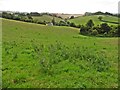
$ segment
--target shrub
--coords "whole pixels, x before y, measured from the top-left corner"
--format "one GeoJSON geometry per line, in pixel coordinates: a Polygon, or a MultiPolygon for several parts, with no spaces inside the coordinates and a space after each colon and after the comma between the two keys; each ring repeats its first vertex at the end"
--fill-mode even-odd
{"type": "Polygon", "coordinates": [[[118,36],[118,27],[112,27],[112,31],[111,29],[108,34],[111,36],[118,36]]]}
{"type": "Polygon", "coordinates": [[[30,19],[26,19],[23,21],[28,22],[32,22],[32,20],[30,19]]]}
{"type": "Polygon", "coordinates": [[[84,26],[81,26],[80,31],[81,35],[82,33],[83,35],[88,34],[88,27],[84,26]]]}
{"type": "Polygon", "coordinates": [[[72,27],[76,27],[75,23],[70,23],[71,28],[72,27]]]}
{"type": "Polygon", "coordinates": [[[64,21],[60,21],[59,24],[59,26],[67,26],[67,23],[64,21]]]}
{"type": "Polygon", "coordinates": [[[101,21],[102,20],[102,16],[100,16],[97,18],[101,21]]]}
{"type": "Polygon", "coordinates": [[[103,23],[100,25],[102,30],[103,30],[103,33],[107,32],[108,35],[108,33],[111,29],[111,28],[107,23],[103,23]]]}
{"type": "Polygon", "coordinates": [[[70,19],[74,19],[74,16],[71,16],[70,19]]]}
{"type": "Polygon", "coordinates": [[[14,16],[13,19],[16,20],[21,20],[21,18],[17,16],[14,16]]]}
{"type": "Polygon", "coordinates": [[[54,17],[51,22],[52,22],[54,26],[56,23],[54,17]]]}
{"type": "Polygon", "coordinates": [[[45,22],[37,21],[38,25],[39,24],[47,25],[46,24],[45,22]]]}
{"type": "Polygon", "coordinates": [[[81,28],[81,25],[76,25],[77,28],[81,28]]]}
{"type": "Polygon", "coordinates": [[[94,36],[98,35],[98,31],[96,30],[92,30],[91,35],[95,35],[94,36]]]}

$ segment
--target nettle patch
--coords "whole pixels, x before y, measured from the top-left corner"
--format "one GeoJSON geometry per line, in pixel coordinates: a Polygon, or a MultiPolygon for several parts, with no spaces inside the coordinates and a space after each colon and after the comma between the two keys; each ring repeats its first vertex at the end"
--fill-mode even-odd
{"type": "MultiPolygon", "coordinates": [[[[81,70],[82,69],[86,70],[91,70],[91,69],[96,71],[99,72],[104,72],[108,70],[109,70],[110,66],[110,64],[106,57],[105,53],[101,52],[98,52],[90,49],[86,47],[79,47],[73,46],[75,47],[69,47],[65,45],[63,45],[60,43],[56,43],[56,44],[48,46],[47,48],[43,48],[43,50],[40,57],[40,63],[41,71],[45,73],[52,74],[54,74],[54,69],[53,70],[55,64],[58,64],[65,61],[66,60],[67,60],[69,64],[70,63],[74,64],[75,66],[79,66],[81,70]],[[81,64],[86,62],[88,63],[87,66],[83,65],[84,64],[81,64]],[[82,63],[80,62],[82,61],[82,63]],[[53,71],[51,71],[52,69],[53,71]]],[[[66,71],[69,72],[69,70],[66,71]]]]}
{"type": "MultiPolygon", "coordinates": [[[[3,56],[6,56],[2,58],[6,58],[7,61],[4,61],[9,63],[12,65],[17,65],[13,67],[9,65],[6,68],[6,65],[3,66],[3,73],[8,72],[8,71],[13,72],[13,71],[16,66],[20,66],[16,68],[19,69],[15,72],[17,72],[15,76],[17,76],[9,81],[10,84],[10,82],[14,84],[25,83],[30,79],[27,78],[32,76],[30,75],[33,75],[32,77],[36,77],[34,75],[39,75],[38,77],[42,76],[42,78],[47,78],[44,76],[56,77],[60,75],[65,75],[69,76],[66,78],[68,78],[74,82],[73,76],[81,80],[83,80],[80,78],[84,78],[89,76],[84,76],[84,74],[87,75],[86,72],[91,73],[89,77],[89,78],[93,78],[93,75],[91,75],[95,72],[98,76],[99,78],[99,73],[106,73],[111,74],[109,73],[110,71],[111,65],[107,57],[106,51],[104,50],[99,51],[96,49],[91,48],[83,46],[78,46],[75,44],[72,46],[65,45],[62,43],[58,41],[57,40],[55,44],[44,45],[42,44],[36,44],[33,42],[32,41],[28,48],[27,46],[21,48],[21,50],[17,50],[18,47],[19,49],[19,45],[15,42],[9,42],[3,43],[3,56]],[[24,78],[22,77],[22,73],[19,72],[24,72],[24,78]],[[27,72],[31,72],[31,74],[25,73],[27,72]],[[22,58],[24,59],[21,59],[22,58]],[[31,76],[28,76],[29,75],[31,76]]],[[[7,87],[10,85],[2,84],[6,87],[7,87]]],[[[60,77],[59,79],[58,77],[58,81],[61,81],[60,77]]],[[[92,79],[96,82],[97,79],[92,79]]],[[[85,86],[87,87],[87,83],[85,86]]],[[[84,84],[83,86],[80,87],[84,87],[84,84]]]]}
{"type": "Polygon", "coordinates": [[[42,72],[48,74],[54,74],[54,69],[53,69],[55,65],[65,61],[67,60],[68,62],[80,67],[80,69],[90,70],[92,69],[97,71],[98,72],[103,72],[108,71],[111,65],[107,59],[106,54],[104,51],[99,51],[99,52],[94,49],[94,50],[87,47],[82,46],[82,47],[74,45],[75,46],[68,46],[63,44],[59,42],[57,42],[54,44],[49,45],[45,45],[41,44],[42,45],[35,45],[33,42],[30,47],[25,48],[19,52],[15,52],[14,49],[16,46],[17,48],[17,44],[16,42],[12,42],[9,46],[9,48],[7,44],[9,43],[5,43],[6,46],[5,46],[4,50],[6,55],[10,56],[12,61],[17,60],[15,59],[19,58],[20,54],[24,54],[24,55],[28,56],[34,60],[39,60],[40,70],[42,72]],[[86,62],[88,63],[87,66],[86,66],[80,63],[86,63],[86,62]]]}

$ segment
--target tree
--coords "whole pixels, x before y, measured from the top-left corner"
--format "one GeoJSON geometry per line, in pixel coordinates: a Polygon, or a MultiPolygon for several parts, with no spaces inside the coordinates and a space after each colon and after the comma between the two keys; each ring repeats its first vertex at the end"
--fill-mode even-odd
{"type": "Polygon", "coordinates": [[[89,31],[88,27],[84,26],[81,26],[80,31],[81,35],[82,33],[83,35],[88,34],[88,29],[89,31]]]}
{"type": "Polygon", "coordinates": [[[30,15],[33,16],[39,16],[41,15],[37,12],[31,12],[30,15]]]}
{"type": "Polygon", "coordinates": [[[67,21],[68,26],[71,24],[69,23],[71,22],[67,21]]]}
{"type": "Polygon", "coordinates": [[[6,12],[2,12],[2,17],[5,18],[7,17],[7,13],[6,12]]]}
{"type": "Polygon", "coordinates": [[[59,24],[59,26],[67,26],[67,23],[64,21],[60,21],[59,24]]]}
{"type": "Polygon", "coordinates": [[[89,16],[93,14],[90,12],[85,12],[84,16],[89,16]]]}
{"type": "Polygon", "coordinates": [[[97,30],[99,34],[103,34],[102,30],[101,29],[100,25],[96,25],[98,26],[94,26],[93,29],[93,30],[97,30]]]}
{"type": "Polygon", "coordinates": [[[74,16],[71,16],[70,19],[74,19],[74,16]]]}
{"type": "Polygon", "coordinates": [[[55,24],[55,19],[53,18],[51,22],[53,23],[54,26],[55,24]]]}
{"type": "Polygon", "coordinates": [[[2,17],[5,18],[9,19],[13,19],[14,15],[13,17],[13,14],[5,12],[2,12],[2,17]]]}
{"type": "Polygon", "coordinates": [[[66,23],[68,19],[66,18],[64,20],[66,23]]]}
{"type": "Polygon", "coordinates": [[[87,22],[86,26],[90,28],[92,28],[94,25],[93,21],[91,19],[87,22]]]}
{"type": "Polygon", "coordinates": [[[2,12],[0,12],[0,17],[2,17],[2,12]]]}
{"type": "Polygon", "coordinates": [[[30,15],[26,16],[29,18],[27,19],[33,19],[30,15]]]}
{"type": "Polygon", "coordinates": [[[94,15],[104,15],[104,13],[100,11],[96,12],[95,11],[94,15]]]}
{"type": "Polygon", "coordinates": [[[58,18],[62,19],[61,15],[60,17],[59,15],[58,18]]]}
{"type": "Polygon", "coordinates": [[[101,24],[101,28],[103,31],[104,34],[106,31],[107,35],[108,33],[111,29],[111,28],[107,23],[103,23],[101,24]]]}
{"type": "MultiPolygon", "coordinates": [[[[16,20],[21,20],[22,22],[22,19],[18,16],[14,16],[13,19],[16,20]]],[[[24,20],[25,20],[25,19],[24,18],[24,20]]]]}
{"type": "Polygon", "coordinates": [[[112,30],[109,31],[109,34],[112,36],[119,36],[118,31],[119,31],[118,28],[120,28],[119,24],[118,26],[114,26],[113,25],[112,30]]]}
{"type": "Polygon", "coordinates": [[[97,18],[101,21],[102,20],[102,16],[100,16],[97,18]]]}
{"type": "Polygon", "coordinates": [[[120,37],[120,23],[117,28],[118,28],[117,31],[118,36],[120,37]]]}

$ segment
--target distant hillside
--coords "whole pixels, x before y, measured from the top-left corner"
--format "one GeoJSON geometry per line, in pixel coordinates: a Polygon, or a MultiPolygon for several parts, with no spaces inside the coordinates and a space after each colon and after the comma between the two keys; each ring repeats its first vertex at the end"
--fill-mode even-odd
{"type": "Polygon", "coordinates": [[[60,14],[62,13],[58,13],[55,15],[62,17],[63,19],[68,18],[70,18],[72,16],[76,17],[83,16],[82,14],[62,14],[64,13],[60,14]]]}
{"type": "Polygon", "coordinates": [[[106,15],[92,15],[90,16],[82,16],[72,19],[69,20],[69,22],[72,22],[76,24],[77,25],[82,24],[80,25],[85,25],[88,21],[88,20],[92,19],[95,25],[97,25],[103,23],[103,21],[101,21],[97,18],[100,16],[102,16],[103,20],[108,21],[106,22],[110,25],[114,25],[116,24],[110,22],[116,22],[117,23],[118,22],[118,18],[114,16],[106,15]]]}
{"type": "MultiPolygon", "coordinates": [[[[111,14],[109,15],[105,13],[105,15],[101,14],[100,15],[92,14],[88,13],[84,15],[80,14],[71,14],[55,13],[43,13],[33,12],[29,13],[23,12],[24,13],[18,12],[2,12],[4,13],[0,14],[0,18],[1,17],[8,19],[17,20],[27,22],[35,23],[39,24],[43,24],[45,25],[49,23],[47,22],[51,22],[54,24],[52,25],[61,26],[68,26],[80,28],[81,25],[85,25],[90,19],[92,19],[95,25],[95,26],[100,24],[103,23],[108,23],[110,25],[117,25],[118,23],[118,17],[111,14]],[[99,16],[102,16],[102,20],[98,19],[99,16]]],[[[97,14],[99,14],[98,12],[97,14]]]]}
{"type": "MultiPolygon", "coordinates": [[[[51,22],[53,18],[53,16],[47,15],[43,15],[41,16],[32,16],[33,19],[36,20],[44,22],[44,21],[49,22],[51,22]]],[[[55,21],[58,22],[62,20],[61,18],[54,17],[55,21]]]]}

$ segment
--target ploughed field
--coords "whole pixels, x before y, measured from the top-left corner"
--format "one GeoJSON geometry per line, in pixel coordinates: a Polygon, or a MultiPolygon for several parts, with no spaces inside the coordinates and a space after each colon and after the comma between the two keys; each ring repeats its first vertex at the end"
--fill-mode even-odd
{"type": "Polygon", "coordinates": [[[49,26],[48,26],[17,21],[12,20],[2,19],[2,82],[3,80],[2,87],[5,88],[73,88],[71,87],[80,88],[101,88],[108,87],[112,88],[114,87],[118,87],[118,38],[106,38],[92,37],[84,36],[79,34],[79,29],[69,27],[49,26]]]}

